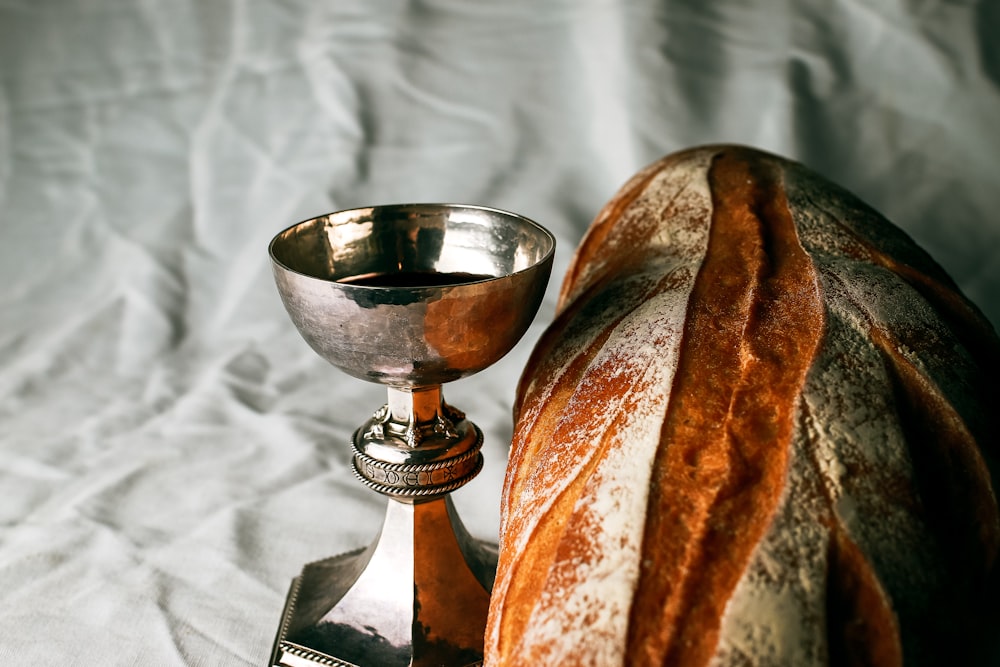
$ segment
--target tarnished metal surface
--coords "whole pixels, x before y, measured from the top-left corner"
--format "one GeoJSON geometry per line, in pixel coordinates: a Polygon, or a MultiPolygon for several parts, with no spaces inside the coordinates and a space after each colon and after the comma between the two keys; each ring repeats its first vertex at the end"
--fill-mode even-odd
{"type": "Polygon", "coordinates": [[[458,379],[486,368],[507,353],[526,331],[540,304],[551,267],[555,240],[548,232],[524,217],[491,209],[466,206],[419,204],[378,207],[333,213],[299,223],[276,235],[269,247],[276,284],[287,311],[304,338],[323,358],[354,377],[404,388],[434,385],[458,379]],[[362,276],[387,274],[446,273],[494,276],[487,280],[449,285],[415,286],[369,286],[338,282],[362,276]]]}
{"type": "Polygon", "coordinates": [[[415,504],[389,501],[381,534],[368,549],[308,564],[292,586],[271,663],[275,665],[449,665],[476,665],[482,658],[483,628],[477,620],[485,618],[496,565],[496,548],[470,537],[455,513],[449,496],[429,502],[415,504]]]}

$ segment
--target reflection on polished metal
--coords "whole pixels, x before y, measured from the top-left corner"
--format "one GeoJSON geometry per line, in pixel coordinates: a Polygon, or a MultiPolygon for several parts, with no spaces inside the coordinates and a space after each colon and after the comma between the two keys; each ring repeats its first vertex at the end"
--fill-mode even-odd
{"type": "Polygon", "coordinates": [[[302,336],[318,354],[351,376],[387,385],[388,402],[355,431],[351,441],[355,474],[365,485],[389,498],[380,536],[368,548],[306,565],[291,587],[270,664],[289,667],[319,665],[472,665],[481,662],[486,612],[496,564],[496,547],[471,538],[458,517],[448,494],[471,480],[483,467],[481,430],[444,400],[440,384],[481,371],[505,355],[525,333],[540,304],[551,269],[555,239],[540,226],[521,216],[489,208],[444,204],[417,204],[373,207],[339,212],[298,223],[275,236],[269,247],[274,275],[283,303],[302,336]]]}

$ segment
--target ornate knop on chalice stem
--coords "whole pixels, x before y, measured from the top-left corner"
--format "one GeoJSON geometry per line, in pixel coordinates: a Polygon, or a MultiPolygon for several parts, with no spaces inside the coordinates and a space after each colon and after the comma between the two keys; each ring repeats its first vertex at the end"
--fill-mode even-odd
{"type": "Polygon", "coordinates": [[[381,408],[355,434],[352,440],[355,472],[364,483],[374,490],[397,499],[430,498],[448,493],[466,484],[482,469],[483,461],[480,451],[483,439],[481,431],[460,412],[444,402],[439,385],[410,391],[388,388],[389,402],[381,408]]]}

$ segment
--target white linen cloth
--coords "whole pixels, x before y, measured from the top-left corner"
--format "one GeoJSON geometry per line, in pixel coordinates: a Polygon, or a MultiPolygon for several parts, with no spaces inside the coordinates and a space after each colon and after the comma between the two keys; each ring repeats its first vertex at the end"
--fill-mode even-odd
{"type": "Polygon", "coordinates": [[[699,143],[740,142],[798,159],[861,196],[907,231],[939,260],[994,323],[1000,322],[1000,5],[988,1],[936,3],[913,0],[689,1],[367,0],[4,0],[0,5],[0,661],[19,664],[110,665],[265,665],[288,586],[304,563],[366,544],[377,531],[384,501],[353,480],[346,439],[383,400],[382,388],[348,378],[318,358],[299,337],[282,309],[270,276],[266,247],[274,233],[298,220],[353,206],[418,201],[484,204],[523,213],[553,230],[560,244],[546,303],[525,340],[498,365],[444,390],[487,434],[485,473],[456,495],[461,514],[474,535],[494,537],[515,384],[534,341],[553,314],[555,295],[572,251],[595,214],[631,174],[662,155],[699,143]]]}

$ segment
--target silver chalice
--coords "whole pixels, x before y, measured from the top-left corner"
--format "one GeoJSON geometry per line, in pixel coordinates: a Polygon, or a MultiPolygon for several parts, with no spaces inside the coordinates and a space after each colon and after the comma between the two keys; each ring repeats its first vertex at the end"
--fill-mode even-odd
{"type": "Polygon", "coordinates": [[[472,538],[460,522],[449,494],[471,480],[482,468],[482,431],[443,398],[441,384],[479,372],[505,355],[525,333],[541,302],[551,269],[555,240],[549,232],[524,217],[495,209],[451,204],[414,204],[380,206],[342,211],[301,222],[277,234],[269,246],[273,272],[285,308],[303,337],[319,355],[351,376],[387,386],[388,402],[354,432],[351,442],[356,477],[389,500],[380,535],[367,548],[308,564],[292,583],[272,653],[271,664],[290,667],[321,665],[468,665],[481,663],[486,613],[496,565],[496,546],[472,538]]]}

